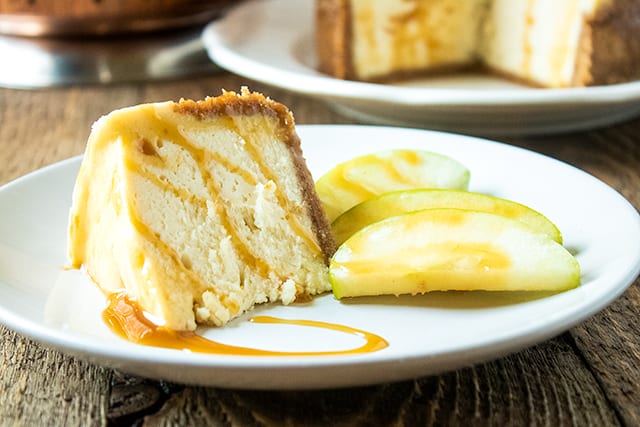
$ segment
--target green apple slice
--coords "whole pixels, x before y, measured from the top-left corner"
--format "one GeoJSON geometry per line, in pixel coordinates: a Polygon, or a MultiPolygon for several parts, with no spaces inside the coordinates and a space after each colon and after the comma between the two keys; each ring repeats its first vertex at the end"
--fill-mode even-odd
{"type": "Polygon", "coordinates": [[[397,149],[357,157],[340,164],[329,171],[316,182],[316,189],[330,222],[348,209],[372,197],[390,191],[417,188],[430,188],[467,189],[470,175],[469,170],[459,162],[445,155],[423,150],[397,149]]]}
{"type": "Polygon", "coordinates": [[[517,291],[564,291],[578,286],[580,281],[580,268],[576,259],[562,246],[544,234],[533,231],[521,222],[491,213],[451,208],[439,208],[419,211],[391,217],[373,224],[356,233],[338,248],[330,263],[330,279],[336,298],[359,296],[417,294],[432,291],[456,290],[517,291]]]}
{"type": "Polygon", "coordinates": [[[560,231],[550,220],[540,213],[526,206],[516,202],[480,193],[456,190],[428,189],[419,189],[415,190],[404,190],[386,193],[367,200],[357,205],[340,215],[332,224],[332,229],[338,246],[360,229],[388,217],[430,208],[455,208],[482,211],[500,215],[523,222],[533,229],[546,234],[552,239],[562,244],[562,237],[560,231]]]}

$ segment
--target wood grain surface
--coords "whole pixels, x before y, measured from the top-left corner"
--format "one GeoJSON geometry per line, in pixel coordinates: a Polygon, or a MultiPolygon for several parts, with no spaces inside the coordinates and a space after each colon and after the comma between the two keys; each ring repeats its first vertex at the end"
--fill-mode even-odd
{"type": "MultiPolygon", "coordinates": [[[[491,426],[640,426],[640,293],[638,280],[608,308],[561,336],[503,358],[445,374],[396,383],[365,387],[311,391],[247,391],[185,386],[129,376],[48,349],[0,326],[0,425],[137,425],[160,426],[204,425],[308,426],[414,425],[491,426]]],[[[323,103],[225,73],[188,80],[95,87],[74,87],[32,91],[0,90],[0,185],[32,171],[82,152],[92,124],[99,116],[116,108],[146,102],[217,95],[223,88],[236,90],[244,84],[290,106],[298,123],[356,123],[329,110],[323,103]]],[[[640,119],[607,128],[573,134],[531,138],[504,138],[500,140],[551,156],[587,171],[615,188],[636,207],[640,207],[640,119]]]]}

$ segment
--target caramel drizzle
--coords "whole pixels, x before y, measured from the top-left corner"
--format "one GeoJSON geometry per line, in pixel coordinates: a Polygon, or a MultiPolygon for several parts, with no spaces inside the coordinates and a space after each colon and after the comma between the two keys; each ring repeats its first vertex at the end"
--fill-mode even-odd
{"type": "Polygon", "coordinates": [[[390,17],[389,22],[389,33],[392,38],[391,46],[392,58],[391,62],[394,68],[410,68],[415,65],[415,58],[421,57],[418,48],[418,43],[424,46],[427,57],[432,63],[436,63],[441,60],[437,55],[441,44],[437,38],[432,37],[425,24],[429,19],[432,12],[431,7],[419,2],[412,3],[410,9],[398,15],[390,17]],[[413,28],[418,26],[418,31],[413,28]]]}
{"type": "Polygon", "coordinates": [[[234,303],[230,301],[226,295],[218,293],[215,287],[208,286],[197,273],[185,266],[180,256],[172,247],[168,245],[161,239],[143,222],[139,218],[133,209],[129,207],[129,215],[136,230],[143,235],[145,239],[151,242],[162,252],[168,254],[170,259],[176,267],[181,269],[185,275],[189,278],[190,282],[194,284],[198,287],[199,292],[208,291],[216,295],[222,304],[232,312],[237,312],[237,306],[234,311],[234,303]]]}
{"type": "Polygon", "coordinates": [[[378,351],[388,347],[388,342],[381,337],[372,333],[342,325],[310,320],[293,320],[283,319],[267,316],[256,316],[250,319],[251,323],[274,324],[285,324],[328,329],[357,336],[366,340],[364,344],[355,348],[343,350],[321,351],[273,351],[225,344],[205,338],[191,331],[176,331],[156,325],[146,318],[138,305],[123,293],[114,293],[109,296],[109,303],[103,314],[103,319],[112,331],[126,340],[143,345],[211,354],[249,356],[325,356],[370,353],[378,351]]]}
{"type": "Polygon", "coordinates": [[[523,37],[523,50],[522,69],[524,74],[530,77],[531,75],[531,63],[532,51],[531,34],[532,28],[535,22],[535,18],[534,13],[535,3],[531,0],[527,1],[525,16],[525,31],[523,37]]]}
{"type": "MultiPolygon", "coordinates": [[[[380,170],[379,175],[388,175],[392,181],[399,184],[405,184],[409,186],[413,184],[411,178],[401,173],[391,162],[373,155],[366,159],[369,161],[368,167],[375,167],[380,170]]],[[[379,192],[368,189],[362,182],[355,182],[346,177],[344,171],[337,175],[339,181],[334,185],[338,188],[343,188],[352,193],[358,195],[363,198],[367,198],[375,196],[379,192]]],[[[412,165],[418,165],[420,162],[418,155],[414,153],[397,151],[392,155],[412,165]]]]}
{"type": "Polygon", "coordinates": [[[210,156],[215,162],[223,165],[226,169],[238,174],[249,184],[254,186],[258,184],[257,179],[247,170],[233,163],[228,159],[216,152],[209,152],[210,156]]]}
{"type": "MultiPolygon", "coordinates": [[[[249,185],[255,185],[259,182],[250,172],[217,153],[211,153],[190,143],[174,125],[169,130],[167,121],[162,121],[150,111],[146,111],[145,118],[149,127],[163,129],[166,137],[187,151],[197,165],[208,192],[214,200],[220,199],[220,194],[214,179],[204,165],[212,161],[222,165],[228,170],[238,173],[249,185]]],[[[221,219],[223,226],[231,236],[233,244],[243,263],[254,268],[262,277],[267,277],[272,271],[269,265],[250,251],[248,243],[236,232],[228,213],[221,203],[215,203],[216,212],[221,219]]],[[[285,212],[291,210],[291,203],[283,193],[275,175],[264,163],[250,139],[240,133],[238,128],[234,125],[237,134],[246,141],[245,147],[250,156],[260,168],[262,174],[276,184],[276,196],[281,205],[286,206],[285,212]]],[[[154,184],[166,189],[183,200],[199,200],[193,195],[189,194],[185,191],[174,187],[163,181],[153,174],[133,163],[127,163],[127,167],[151,180],[154,184]]],[[[295,217],[287,214],[286,218],[294,232],[306,242],[307,246],[319,253],[321,252],[320,246],[295,217]]],[[[158,237],[146,231],[145,235],[158,244],[162,244],[158,237]]],[[[138,137],[132,133],[126,136],[132,139],[138,137]]],[[[142,224],[139,220],[137,224],[142,224]]]]}
{"type": "MultiPolygon", "coordinates": [[[[183,148],[192,158],[197,166],[203,181],[211,198],[216,201],[220,199],[219,189],[215,186],[215,181],[205,166],[209,160],[224,160],[220,158],[215,158],[208,152],[191,144],[174,125],[169,128],[169,121],[163,121],[155,115],[153,110],[145,111],[144,118],[146,127],[164,130],[164,137],[183,148]]],[[[272,270],[266,262],[251,252],[246,241],[236,232],[228,213],[222,203],[215,203],[214,207],[223,227],[227,230],[238,255],[243,263],[251,268],[263,277],[267,277],[272,270]]],[[[154,233],[149,230],[138,218],[134,225],[145,237],[159,247],[167,248],[166,244],[154,233]]],[[[182,190],[174,188],[156,177],[151,180],[156,184],[170,191],[183,200],[187,200],[192,197],[182,190]]],[[[132,131],[126,131],[126,127],[120,127],[121,136],[126,134],[131,143],[141,136],[132,131]]],[[[132,168],[137,173],[149,177],[154,175],[135,165],[129,163],[127,167],[132,168]]],[[[231,167],[229,162],[224,162],[225,167],[231,167]]],[[[248,173],[243,176],[246,180],[248,173]]],[[[172,258],[177,257],[173,254],[172,258]]]]}
{"type": "Polygon", "coordinates": [[[175,197],[180,199],[185,202],[189,202],[203,206],[205,205],[205,200],[190,192],[181,188],[174,186],[170,182],[162,180],[161,178],[150,171],[144,168],[136,162],[130,157],[126,157],[125,168],[130,171],[135,173],[141,176],[145,179],[153,183],[155,186],[171,192],[175,197]]]}
{"type": "Polygon", "coordinates": [[[552,65],[551,69],[554,74],[552,80],[555,84],[560,83],[563,85],[567,85],[571,81],[563,81],[563,67],[568,48],[570,41],[570,37],[571,25],[569,25],[569,17],[575,16],[578,14],[579,0],[564,0],[567,1],[571,1],[570,5],[566,10],[570,11],[562,17],[566,23],[561,27],[561,31],[557,38],[559,40],[558,47],[552,50],[549,61],[552,65]]]}
{"type": "MultiPolygon", "coordinates": [[[[284,194],[283,187],[277,176],[264,162],[256,147],[257,146],[247,134],[243,134],[237,125],[235,120],[231,119],[235,132],[238,135],[245,141],[245,149],[252,159],[258,166],[262,175],[268,180],[273,181],[276,186],[275,194],[280,205],[285,207],[286,218],[294,232],[306,242],[307,246],[311,248],[317,253],[321,253],[321,248],[314,238],[302,225],[295,217],[289,214],[289,212],[295,210],[289,198],[284,194]]],[[[251,184],[255,185],[255,181],[251,184]]]]}
{"type": "MultiPolygon", "coordinates": [[[[485,274],[491,271],[505,270],[511,266],[512,259],[495,245],[471,242],[467,243],[455,242],[442,242],[425,245],[420,249],[427,253],[447,255],[434,256],[412,271],[422,277],[430,277],[425,287],[429,289],[429,283],[434,281],[434,288],[438,286],[435,278],[443,273],[460,271],[465,272],[471,271],[485,274]],[[461,260],[465,260],[465,266],[461,268],[458,265],[461,260]]],[[[341,263],[340,268],[347,270],[353,275],[370,273],[374,267],[370,261],[355,260],[341,263]]],[[[398,264],[387,264],[384,268],[402,271],[407,270],[407,265],[402,263],[398,264]]],[[[449,283],[445,273],[444,280],[449,283]]]]}
{"type": "Polygon", "coordinates": [[[353,21],[361,25],[366,24],[363,29],[364,33],[363,36],[367,45],[367,51],[372,57],[372,61],[376,62],[380,62],[381,60],[378,49],[375,31],[376,27],[374,24],[375,15],[373,6],[366,8],[361,8],[358,14],[353,21]]]}

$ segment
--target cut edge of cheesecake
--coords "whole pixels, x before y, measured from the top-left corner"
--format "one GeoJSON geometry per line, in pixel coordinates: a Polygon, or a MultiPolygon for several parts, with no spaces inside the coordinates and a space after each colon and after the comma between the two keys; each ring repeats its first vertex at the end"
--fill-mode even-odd
{"type": "MultiPolygon", "coordinates": [[[[480,72],[505,78],[516,83],[537,87],[566,87],[602,85],[628,82],[640,78],[640,39],[632,36],[640,29],[640,3],[633,0],[593,0],[589,10],[580,11],[577,2],[575,20],[558,27],[564,41],[556,45],[550,45],[539,49],[540,42],[534,41],[532,31],[539,33],[542,27],[533,29],[538,15],[533,2],[528,3],[521,17],[523,29],[522,39],[509,31],[505,48],[517,60],[500,63],[500,43],[492,47],[485,35],[496,30],[492,22],[484,22],[495,2],[484,0],[475,2],[486,9],[478,13],[467,13],[476,22],[462,26],[471,33],[464,37],[452,32],[450,40],[475,38],[477,42],[476,50],[466,55],[459,54],[460,49],[448,45],[442,29],[428,29],[428,24],[413,23],[422,28],[405,30],[413,33],[400,36],[419,40],[412,49],[403,42],[401,51],[414,49],[413,53],[407,57],[412,66],[395,66],[383,72],[360,70],[357,64],[354,41],[362,30],[355,29],[353,24],[359,14],[354,9],[356,0],[316,0],[315,20],[316,48],[319,71],[335,78],[384,83],[415,78],[474,72],[480,72]],[[443,52],[448,59],[444,61],[434,60],[419,66],[422,56],[430,57],[429,49],[448,46],[443,52]],[[562,57],[562,52],[572,55],[566,50],[575,45],[574,57],[562,57]],[[420,31],[424,32],[426,39],[415,39],[420,31]],[[424,52],[415,51],[418,46],[426,46],[424,52]]],[[[372,30],[382,25],[371,25],[365,44],[371,50],[368,54],[378,58],[374,63],[380,64],[391,59],[387,55],[398,56],[398,46],[386,53],[380,50],[384,43],[371,41],[381,36],[372,30]]],[[[383,19],[385,11],[369,12],[360,17],[363,21],[383,19]]],[[[407,9],[388,17],[389,22],[399,22],[410,13],[407,9]]],[[[404,9],[416,6],[403,4],[404,9]]],[[[453,14],[448,8],[445,13],[453,14]]]]}

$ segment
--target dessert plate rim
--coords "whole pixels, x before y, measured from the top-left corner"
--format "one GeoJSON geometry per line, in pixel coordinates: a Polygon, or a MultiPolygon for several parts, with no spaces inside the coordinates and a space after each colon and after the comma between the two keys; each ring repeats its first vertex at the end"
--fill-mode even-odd
{"type": "MultiPolygon", "coordinates": [[[[119,339],[103,327],[99,313],[105,299],[82,273],[65,271],[66,222],[73,183],[81,158],[76,157],[48,166],[0,187],[0,237],[0,323],[25,336],[79,358],[141,376],[199,385],[256,389],[310,389],[364,385],[430,375],[493,359],[548,339],[576,325],[611,303],[632,283],[640,271],[640,217],[635,208],[610,186],[571,165],[524,149],[488,140],[453,134],[405,128],[347,125],[298,125],[304,154],[315,179],[339,162],[360,154],[398,147],[421,148],[449,155],[467,165],[471,171],[471,189],[514,199],[548,214],[564,233],[566,245],[575,252],[583,270],[582,285],[577,289],[549,296],[459,293],[418,296],[369,298],[339,302],[329,294],[314,299],[309,306],[264,305],[222,329],[202,331],[251,340],[257,338],[246,327],[248,318],[256,313],[288,318],[300,318],[342,324],[375,333],[388,340],[391,346],[379,352],[347,356],[265,357],[204,355],[136,345],[119,339]],[[544,180],[531,172],[544,169],[544,180]]],[[[281,339],[275,332],[265,329],[267,338],[281,339]]],[[[291,341],[300,332],[293,331],[291,341]]]]}

